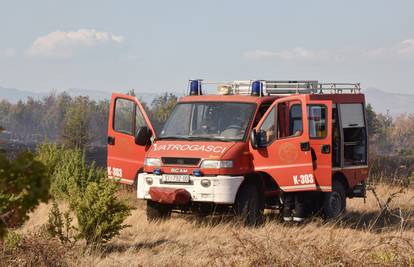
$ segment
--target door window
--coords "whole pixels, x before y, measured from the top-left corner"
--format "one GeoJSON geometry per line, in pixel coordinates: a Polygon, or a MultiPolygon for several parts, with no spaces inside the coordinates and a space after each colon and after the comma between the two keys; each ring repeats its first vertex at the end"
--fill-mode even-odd
{"type": "Polygon", "coordinates": [[[310,138],[321,139],[325,138],[327,135],[327,123],[326,119],[327,111],[325,106],[323,105],[308,105],[308,112],[309,130],[309,134],[310,138]]]}
{"type": "Polygon", "coordinates": [[[261,143],[265,146],[270,144],[274,140],[276,136],[275,117],[275,108],[273,108],[268,115],[260,127],[260,132],[263,132],[264,134],[263,139],[265,140],[261,140],[261,143]]]}
{"type": "Polygon", "coordinates": [[[117,98],[115,102],[115,109],[113,121],[113,129],[118,132],[131,135],[134,135],[134,131],[138,130],[141,126],[148,126],[141,111],[132,100],[129,100],[121,98],[117,98]]]}
{"type": "Polygon", "coordinates": [[[129,100],[118,98],[115,103],[114,122],[113,126],[115,131],[131,135],[133,135],[134,117],[134,111],[135,103],[129,100]]]}
{"type": "Polygon", "coordinates": [[[284,102],[278,104],[277,109],[277,127],[278,139],[301,136],[303,132],[302,108],[300,101],[288,101],[284,102]]]}

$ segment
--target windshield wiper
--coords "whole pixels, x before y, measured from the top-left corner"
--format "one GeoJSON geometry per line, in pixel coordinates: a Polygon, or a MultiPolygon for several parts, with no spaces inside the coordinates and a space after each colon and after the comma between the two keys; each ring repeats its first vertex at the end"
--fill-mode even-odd
{"type": "Polygon", "coordinates": [[[193,140],[189,137],[185,136],[161,136],[163,137],[158,137],[158,140],[168,139],[177,140],[186,140],[190,141],[193,140]]]}
{"type": "Polygon", "coordinates": [[[228,139],[217,137],[211,137],[195,136],[191,136],[190,135],[189,140],[199,140],[204,141],[202,140],[209,141],[217,141],[230,142],[234,142],[235,140],[228,139]]]}

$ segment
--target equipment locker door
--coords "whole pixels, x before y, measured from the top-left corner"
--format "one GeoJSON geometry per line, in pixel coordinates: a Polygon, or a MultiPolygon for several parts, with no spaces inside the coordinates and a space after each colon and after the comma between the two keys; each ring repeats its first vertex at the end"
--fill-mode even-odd
{"type": "Polygon", "coordinates": [[[310,143],[313,155],[314,159],[314,175],[319,190],[326,191],[331,191],[332,181],[332,128],[332,101],[328,100],[310,100],[307,105],[308,119],[310,143]]]}
{"type": "Polygon", "coordinates": [[[109,178],[118,179],[123,183],[129,184],[133,184],[140,169],[142,169],[144,164],[144,158],[149,146],[140,146],[135,143],[135,136],[138,129],[143,126],[147,126],[151,131],[153,136],[155,136],[155,132],[147,115],[143,107],[136,97],[122,94],[112,94],[109,113],[108,126],[107,166],[109,178]]]}
{"type": "Polygon", "coordinates": [[[283,191],[312,191],[317,189],[313,173],[311,151],[310,147],[306,104],[309,100],[309,96],[303,95],[298,95],[283,98],[276,100],[269,109],[256,128],[256,135],[259,140],[260,147],[253,151],[253,161],[256,171],[264,172],[272,176],[283,191]]]}

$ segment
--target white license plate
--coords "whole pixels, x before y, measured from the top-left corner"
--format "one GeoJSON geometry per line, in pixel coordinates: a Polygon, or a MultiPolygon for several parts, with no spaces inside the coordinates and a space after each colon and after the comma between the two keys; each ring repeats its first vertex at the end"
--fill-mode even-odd
{"type": "Polygon", "coordinates": [[[163,174],[162,177],[162,182],[169,183],[189,183],[190,181],[190,176],[188,175],[175,175],[163,174]]]}

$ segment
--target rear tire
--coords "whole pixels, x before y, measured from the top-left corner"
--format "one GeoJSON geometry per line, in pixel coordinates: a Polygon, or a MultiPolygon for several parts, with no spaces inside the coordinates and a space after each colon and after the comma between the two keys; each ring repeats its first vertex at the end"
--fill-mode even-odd
{"type": "Polygon", "coordinates": [[[336,180],[334,180],[332,186],[332,192],[326,193],[325,193],[323,209],[325,218],[328,219],[334,219],[340,217],[344,212],[346,208],[346,193],[345,186],[340,181],[336,180]]]}
{"type": "Polygon", "coordinates": [[[263,223],[263,206],[261,203],[259,194],[258,190],[256,186],[251,184],[244,184],[240,188],[236,198],[235,207],[235,212],[236,214],[246,226],[255,226],[259,225],[263,223]]]}
{"type": "Polygon", "coordinates": [[[165,220],[170,218],[171,216],[171,208],[165,205],[149,200],[147,202],[147,207],[146,211],[147,219],[150,223],[151,222],[159,220],[165,220]]]}

